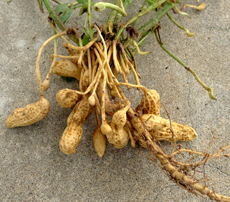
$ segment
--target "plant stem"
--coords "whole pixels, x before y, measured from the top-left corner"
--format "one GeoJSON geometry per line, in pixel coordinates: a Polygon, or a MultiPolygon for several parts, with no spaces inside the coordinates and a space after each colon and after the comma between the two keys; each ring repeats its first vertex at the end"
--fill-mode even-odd
{"type": "MultiPolygon", "coordinates": [[[[67,30],[67,28],[65,26],[60,20],[53,9],[52,8],[50,4],[49,0],[43,0],[44,4],[46,7],[49,13],[49,15],[54,21],[57,26],[63,31],[67,30]]],[[[74,36],[68,35],[71,40],[74,41],[77,45],[78,43],[78,39],[74,36]]]]}
{"type": "MultiPolygon", "coordinates": [[[[147,31],[151,29],[156,26],[159,22],[160,18],[161,18],[173,8],[174,8],[176,4],[166,3],[158,12],[157,10],[156,16],[149,21],[141,27],[138,29],[138,33],[141,35],[145,33],[147,31]]],[[[183,0],[179,0],[177,1],[178,3],[182,1],[183,0]]]]}
{"type": "Polygon", "coordinates": [[[194,33],[190,33],[188,29],[187,29],[182,26],[176,21],[175,20],[168,12],[167,14],[168,18],[179,28],[185,31],[188,37],[191,37],[195,35],[194,33]]]}
{"type": "MultiPolygon", "coordinates": [[[[121,22],[121,20],[123,16],[119,13],[117,13],[115,17],[114,24],[116,25],[121,22]]],[[[126,0],[123,5],[125,9],[126,9],[128,5],[129,5],[134,1],[132,0],[126,0]]]]}
{"type": "Polygon", "coordinates": [[[170,56],[174,59],[180,64],[188,71],[193,74],[193,75],[199,84],[203,86],[209,93],[209,97],[214,100],[216,100],[215,96],[213,94],[213,89],[206,85],[197,75],[193,69],[192,69],[188,66],[182,61],[174,55],[163,46],[159,38],[157,31],[155,31],[155,34],[157,41],[163,50],[170,56]]]}
{"type": "Polygon", "coordinates": [[[88,11],[87,9],[88,15],[88,25],[90,38],[92,41],[93,37],[93,29],[91,27],[91,0],[88,0],[88,11]]]}
{"type": "MultiPolygon", "coordinates": [[[[110,14],[109,18],[107,22],[107,26],[109,29],[110,31],[112,29],[115,18],[117,14],[117,11],[116,10],[112,10],[110,14]]],[[[115,4],[117,5],[119,1],[120,0],[116,0],[115,4]]]]}
{"type": "Polygon", "coordinates": [[[127,16],[127,13],[124,11],[126,10],[124,10],[118,6],[110,3],[98,2],[100,3],[96,3],[94,6],[94,8],[95,10],[100,12],[101,11],[105,9],[105,8],[109,8],[115,10],[120,13],[124,16],[127,16]]]}
{"type": "Polygon", "coordinates": [[[44,13],[42,1],[41,0],[37,0],[37,1],[39,5],[40,10],[43,14],[44,13]]]}
{"type": "Polygon", "coordinates": [[[160,5],[166,2],[168,0],[159,0],[159,1],[153,4],[146,9],[140,12],[125,23],[120,29],[117,34],[115,38],[115,40],[118,40],[123,30],[133,22],[135,21],[142,16],[146,14],[150,11],[156,8],[160,5]]]}

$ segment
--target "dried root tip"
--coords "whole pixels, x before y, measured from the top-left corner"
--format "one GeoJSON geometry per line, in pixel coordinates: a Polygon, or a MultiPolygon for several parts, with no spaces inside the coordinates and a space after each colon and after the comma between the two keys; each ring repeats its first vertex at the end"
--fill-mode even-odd
{"type": "Polygon", "coordinates": [[[73,154],[75,151],[76,146],[78,145],[82,137],[83,133],[83,131],[82,124],[78,125],[74,122],[71,123],[71,124],[67,126],[62,136],[60,141],[59,146],[62,152],[66,154],[73,154]]]}
{"type": "Polygon", "coordinates": [[[75,78],[79,80],[80,78],[81,72],[81,68],[80,68],[75,64],[72,62],[68,60],[63,59],[61,60],[56,62],[53,67],[53,72],[58,75],[60,76],[71,77],[75,78]]]}
{"type": "Polygon", "coordinates": [[[45,80],[44,81],[42,85],[44,90],[47,91],[49,87],[49,80],[47,79],[45,80]]]}
{"type": "Polygon", "coordinates": [[[98,128],[94,131],[93,136],[94,147],[99,157],[100,157],[101,159],[104,154],[106,147],[106,136],[102,133],[100,128],[98,128]]]}
{"type": "Polygon", "coordinates": [[[89,104],[93,106],[95,106],[96,101],[94,95],[91,95],[88,99],[89,104]]]}
{"type": "Polygon", "coordinates": [[[172,121],[170,126],[170,120],[157,116],[148,114],[145,114],[140,117],[140,118],[151,135],[155,140],[174,141],[190,141],[196,138],[198,136],[197,135],[194,129],[186,125],[183,125],[173,122],[172,121]],[[171,129],[173,129],[173,134],[171,130],[171,129]],[[174,133],[174,137],[173,135],[174,133]]]}
{"type": "Polygon", "coordinates": [[[28,105],[24,108],[19,108],[14,110],[12,114],[6,119],[6,126],[10,128],[12,128],[22,126],[27,126],[37,122],[46,117],[50,110],[50,104],[48,100],[47,100],[42,96],[39,101],[28,105]]]}
{"type": "Polygon", "coordinates": [[[205,8],[205,4],[203,3],[202,3],[198,6],[186,4],[183,6],[183,8],[188,7],[193,8],[199,10],[199,11],[204,9],[205,8]]]}
{"type": "Polygon", "coordinates": [[[109,143],[113,146],[117,148],[122,148],[126,146],[129,140],[129,136],[127,132],[124,128],[123,128],[116,130],[115,128],[112,133],[110,133],[107,135],[106,136],[109,143]]]}
{"type": "Polygon", "coordinates": [[[76,92],[76,91],[69,89],[66,88],[66,89],[61,90],[57,93],[56,98],[57,101],[60,106],[64,108],[71,108],[78,102],[80,97],[76,92]]]}
{"type": "Polygon", "coordinates": [[[188,37],[192,37],[196,34],[190,32],[188,32],[190,31],[186,29],[186,34],[188,37]]]}

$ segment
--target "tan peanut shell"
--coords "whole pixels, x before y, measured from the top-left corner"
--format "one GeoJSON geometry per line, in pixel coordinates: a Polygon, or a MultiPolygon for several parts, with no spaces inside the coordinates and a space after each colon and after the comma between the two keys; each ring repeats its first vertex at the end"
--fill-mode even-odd
{"type": "Polygon", "coordinates": [[[83,77],[81,81],[79,82],[81,82],[82,90],[85,91],[86,91],[87,87],[88,89],[89,83],[89,70],[85,70],[87,71],[84,71],[83,77]]]}
{"type": "Polygon", "coordinates": [[[79,80],[80,78],[81,72],[81,68],[80,68],[75,64],[72,62],[68,60],[63,59],[61,60],[56,62],[53,67],[53,72],[59,76],[71,77],[75,78],[79,80]]]}
{"type": "Polygon", "coordinates": [[[112,116],[111,127],[119,129],[117,128],[123,128],[126,123],[127,119],[126,111],[127,113],[127,111],[130,107],[130,105],[127,105],[127,106],[121,109],[114,113],[113,118],[112,116]]]}
{"type": "Polygon", "coordinates": [[[147,90],[144,90],[144,95],[139,106],[137,107],[142,109],[143,114],[153,114],[159,116],[160,116],[160,96],[158,92],[154,90],[149,89],[145,89],[147,90]]]}
{"type": "Polygon", "coordinates": [[[71,154],[75,152],[75,149],[76,147],[79,143],[82,137],[83,133],[83,131],[82,124],[79,125],[74,122],[71,123],[71,124],[67,126],[62,136],[60,141],[59,146],[62,152],[66,154],[71,154]]]}
{"type": "Polygon", "coordinates": [[[76,91],[69,89],[66,88],[66,89],[61,90],[57,93],[56,98],[57,101],[60,106],[64,108],[72,108],[78,101],[80,97],[76,92],[76,91]]]}
{"type": "Polygon", "coordinates": [[[28,105],[24,108],[19,108],[14,110],[12,114],[6,119],[6,126],[10,128],[12,128],[22,126],[27,126],[37,122],[46,117],[50,110],[50,105],[49,101],[42,96],[41,96],[40,100],[34,103],[28,105]]]}
{"type": "Polygon", "coordinates": [[[141,116],[140,119],[144,124],[147,129],[155,140],[175,141],[190,141],[196,138],[198,136],[197,135],[194,129],[186,125],[182,125],[175,122],[171,121],[172,127],[174,134],[174,139],[171,130],[170,123],[169,119],[165,119],[161,117],[151,114],[145,114],[141,116]]]}
{"type": "Polygon", "coordinates": [[[102,133],[100,128],[98,128],[94,131],[93,135],[93,139],[94,147],[99,157],[100,157],[101,159],[104,154],[106,147],[106,136],[102,133]]]}
{"type": "Polygon", "coordinates": [[[113,146],[117,148],[122,148],[126,146],[129,140],[129,136],[127,132],[124,128],[121,128],[117,130],[114,128],[112,128],[112,131],[114,132],[107,134],[109,135],[106,135],[108,142],[113,146]]]}

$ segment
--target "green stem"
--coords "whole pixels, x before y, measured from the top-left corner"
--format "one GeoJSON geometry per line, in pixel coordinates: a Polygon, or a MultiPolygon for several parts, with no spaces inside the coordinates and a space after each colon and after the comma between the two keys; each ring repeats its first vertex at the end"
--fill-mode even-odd
{"type": "Polygon", "coordinates": [[[124,10],[118,6],[110,3],[98,2],[100,3],[96,3],[94,6],[94,8],[95,10],[100,12],[101,11],[105,9],[105,8],[109,8],[115,10],[120,13],[124,16],[127,16],[127,13],[124,11],[126,10],[124,10]]]}
{"type": "MultiPolygon", "coordinates": [[[[176,4],[167,3],[159,10],[158,10],[154,18],[153,18],[141,27],[138,29],[138,33],[141,35],[143,34],[154,27],[158,24],[160,19],[173,8],[174,8],[176,4]]],[[[182,1],[183,0],[179,0],[177,1],[178,3],[182,1]]]]}
{"type": "Polygon", "coordinates": [[[56,0],[51,0],[53,1],[60,5],[63,4],[63,3],[56,0]]]}
{"type": "Polygon", "coordinates": [[[37,1],[39,5],[40,10],[43,14],[44,12],[42,4],[42,1],[41,0],[37,0],[37,1]]]}
{"type": "MultiPolygon", "coordinates": [[[[43,0],[43,2],[47,9],[49,13],[49,17],[51,17],[54,21],[57,26],[63,31],[67,30],[67,26],[66,28],[65,26],[60,20],[53,9],[52,8],[50,4],[49,0],[43,0]]],[[[75,36],[69,35],[68,35],[70,39],[76,43],[77,44],[78,44],[78,40],[75,36]]]]}
{"type": "MultiPolygon", "coordinates": [[[[138,30],[138,32],[141,37],[140,41],[138,43],[139,47],[141,46],[148,36],[152,33],[154,32],[152,31],[158,27],[159,20],[174,7],[175,7],[176,4],[167,3],[159,10],[158,10],[154,18],[153,18],[141,27],[138,30]]],[[[128,47],[129,46],[129,42],[127,40],[124,45],[124,47],[128,47]]],[[[177,0],[178,3],[182,1],[183,0],[177,0]]],[[[134,48],[134,53],[135,55],[136,51],[134,48]]]]}
{"type": "MultiPolygon", "coordinates": [[[[121,22],[123,16],[119,13],[117,13],[115,18],[114,23],[116,25],[121,22]]],[[[126,9],[128,5],[129,5],[134,1],[132,0],[126,0],[123,5],[125,9],[126,9]]]]}
{"type": "MultiPolygon", "coordinates": [[[[110,30],[113,26],[114,21],[117,14],[117,11],[116,10],[112,10],[110,14],[109,18],[107,22],[107,28],[108,26],[110,30]]],[[[115,4],[117,5],[119,1],[120,0],[116,0],[115,4]]]]}
{"type": "Polygon", "coordinates": [[[168,18],[179,28],[185,31],[188,37],[191,37],[195,35],[194,33],[190,33],[188,29],[187,29],[182,26],[177,22],[175,20],[168,12],[167,14],[168,18]]]}
{"type": "Polygon", "coordinates": [[[124,29],[128,26],[133,22],[135,21],[142,16],[146,14],[150,11],[156,8],[160,5],[166,2],[168,0],[160,0],[150,6],[146,9],[140,12],[125,23],[120,29],[117,34],[115,38],[115,40],[118,40],[120,36],[124,29]]]}
{"type": "Polygon", "coordinates": [[[192,69],[188,66],[182,61],[174,55],[163,46],[159,38],[157,31],[155,31],[155,34],[157,41],[163,50],[170,56],[174,59],[180,64],[188,71],[193,74],[193,75],[199,84],[203,86],[209,93],[209,97],[214,100],[216,100],[215,96],[213,94],[213,89],[206,85],[197,75],[193,69],[192,69]]]}
{"type": "Polygon", "coordinates": [[[88,0],[88,25],[90,38],[92,41],[93,37],[93,30],[91,26],[91,0],[88,0]]]}
{"type": "Polygon", "coordinates": [[[63,31],[67,29],[63,23],[61,22],[57,16],[54,15],[56,15],[51,6],[49,0],[43,0],[44,4],[46,7],[49,13],[49,16],[54,20],[55,24],[57,24],[59,28],[63,31]]]}

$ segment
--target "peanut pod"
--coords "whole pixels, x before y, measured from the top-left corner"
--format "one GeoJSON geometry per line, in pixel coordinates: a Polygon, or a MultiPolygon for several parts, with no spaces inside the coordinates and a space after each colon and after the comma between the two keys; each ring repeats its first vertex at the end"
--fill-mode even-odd
{"type": "Polygon", "coordinates": [[[154,139],[156,140],[175,141],[190,141],[196,138],[198,136],[197,135],[194,129],[186,125],[182,125],[175,122],[171,121],[171,127],[170,125],[170,121],[169,119],[165,119],[161,117],[151,114],[145,114],[140,117],[140,119],[144,124],[146,128],[154,139]],[[171,130],[171,128],[173,130],[173,134],[171,130]]]}
{"type": "Polygon", "coordinates": [[[93,135],[93,139],[94,147],[99,157],[100,157],[101,159],[104,154],[106,147],[106,136],[102,133],[100,128],[98,128],[94,131],[93,135]]]}
{"type": "Polygon", "coordinates": [[[76,146],[78,145],[82,137],[83,133],[83,131],[82,124],[79,125],[75,122],[71,122],[71,124],[67,126],[61,138],[61,140],[59,144],[59,146],[62,152],[66,154],[73,154],[75,151],[76,146]]]}
{"type": "Polygon", "coordinates": [[[69,89],[66,88],[66,89],[61,90],[57,93],[56,98],[57,101],[60,106],[64,108],[72,108],[78,101],[80,97],[76,92],[76,91],[69,89]]]}
{"type": "Polygon", "coordinates": [[[81,140],[83,132],[82,126],[85,121],[91,114],[93,110],[93,107],[88,103],[87,98],[88,97],[83,97],[83,99],[78,102],[73,109],[67,120],[67,126],[61,138],[61,140],[59,144],[59,146],[62,152],[66,154],[71,154],[75,152],[75,148],[81,140]]]}
{"type": "Polygon", "coordinates": [[[153,114],[159,116],[160,116],[160,96],[158,92],[154,90],[146,89],[144,87],[143,92],[144,90],[144,95],[139,106],[138,105],[137,110],[142,110],[143,114],[153,114]]]}
{"type": "Polygon", "coordinates": [[[50,105],[49,101],[42,96],[41,96],[40,100],[34,103],[28,105],[24,108],[19,108],[15,109],[11,115],[6,119],[6,125],[7,127],[12,128],[22,126],[26,126],[30,125],[39,121],[47,116],[50,110],[50,105]]]}
{"type": "Polygon", "coordinates": [[[106,135],[108,142],[113,146],[117,148],[122,148],[126,146],[129,140],[129,136],[127,132],[124,128],[118,128],[120,129],[113,128],[111,125],[112,131],[112,132],[106,135]]]}
{"type": "Polygon", "coordinates": [[[81,72],[81,68],[80,68],[75,64],[72,62],[68,60],[63,59],[61,60],[56,62],[53,67],[53,72],[59,76],[71,77],[75,78],[79,80],[80,78],[81,72]]]}

